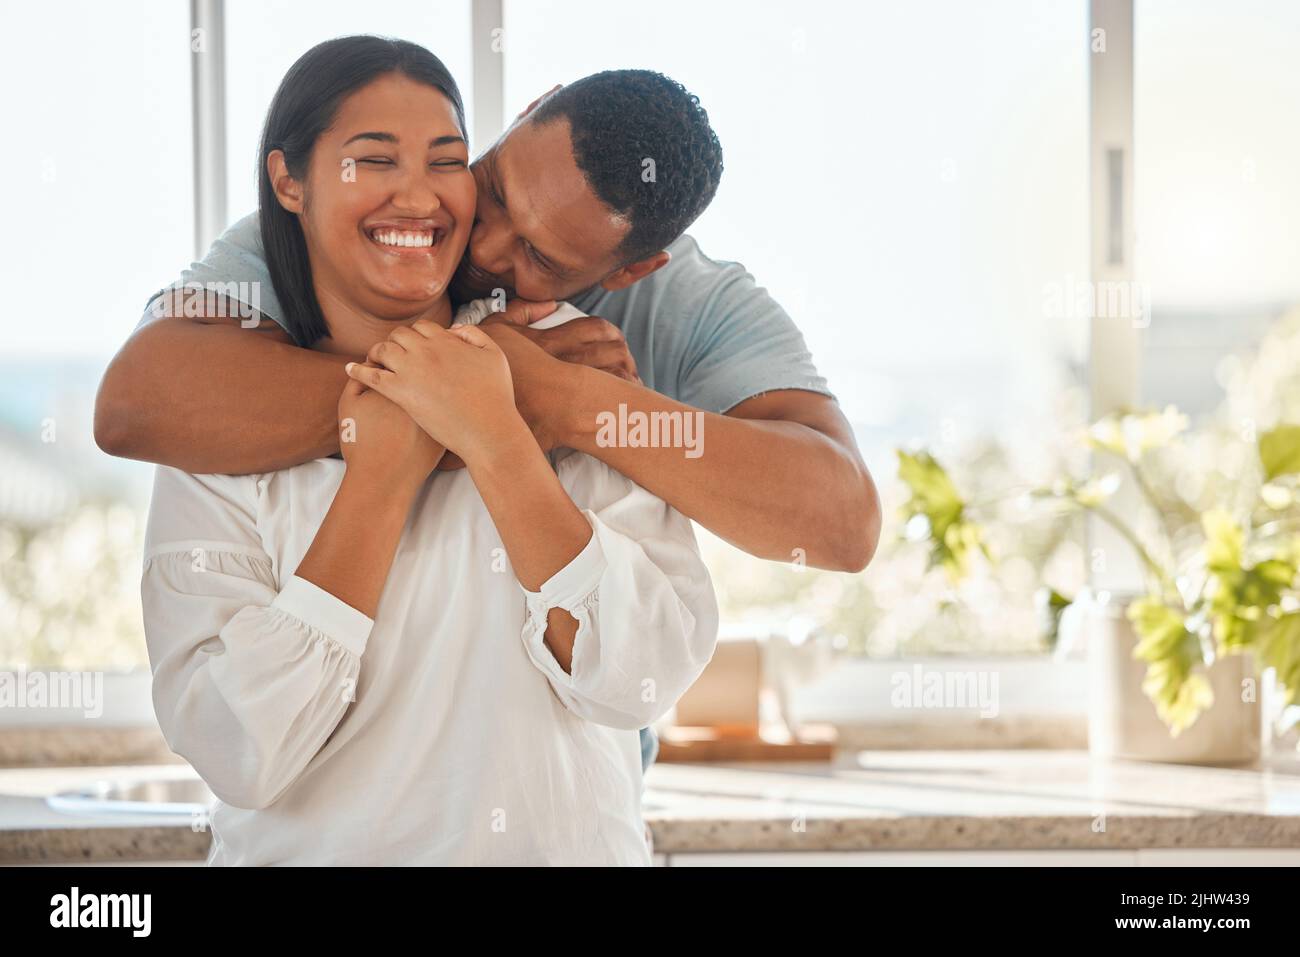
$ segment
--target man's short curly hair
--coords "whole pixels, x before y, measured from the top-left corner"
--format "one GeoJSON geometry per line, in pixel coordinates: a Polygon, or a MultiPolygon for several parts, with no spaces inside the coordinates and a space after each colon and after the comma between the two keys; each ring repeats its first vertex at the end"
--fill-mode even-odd
{"type": "Polygon", "coordinates": [[[721,145],[698,98],[673,79],[654,71],[626,69],[593,74],[563,87],[544,100],[531,115],[534,122],[545,124],[561,117],[569,123],[576,162],[600,200],[631,222],[619,250],[625,262],[632,262],[663,249],[680,236],[708,206],[717,190],[723,167],[721,145]]]}

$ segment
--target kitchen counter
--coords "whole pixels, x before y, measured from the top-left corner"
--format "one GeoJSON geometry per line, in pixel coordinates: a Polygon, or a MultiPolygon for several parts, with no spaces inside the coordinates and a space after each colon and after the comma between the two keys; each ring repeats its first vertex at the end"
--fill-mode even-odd
{"type": "MultiPolygon", "coordinates": [[[[766,851],[786,857],[815,852],[869,852],[884,861],[881,852],[1130,851],[1157,849],[1300,849],[1300,768],[1289,754],[1285,766],[1237,769],[1092,761],[1086,751],[867,751],[842,753],[833,764],[656,765],[648,772],[645,812],[661,862],[766,851]]],[[[48,808],[44,796],[102,779],[135,780],[176,773],[175,766],[0,769],[0,864],[70,862],[203,861],[209,836],[188,819],[68,815],[48,808]]]]}
{"type": "Polygon", "coordinates": [[[1087,751],[866,751],[840,755],[834,765],[715,766],[663,765],[651,769],[647,808],[658,853],[868,851],[1111,850],[1165,848],[1300,848],[1300,773],[1295,769],[1232,769],[1091,760],[1087,751]]]}
{"type": "Polygon", "coordinates": [[[189,770],[173,764],[102,767],[72,767],[0,768],[0,864],[168,862],[204,861],[210,842],[209,835],[187,818],[171,816],[69,814],[51,809],[45,797],[105,780],[125,782],[174,777],[189,770]]]}

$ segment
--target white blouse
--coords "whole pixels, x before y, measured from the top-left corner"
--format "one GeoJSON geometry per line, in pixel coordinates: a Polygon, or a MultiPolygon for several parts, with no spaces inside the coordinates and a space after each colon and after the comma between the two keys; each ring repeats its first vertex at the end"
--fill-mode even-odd
{"type": "Polygon", "coordinates": [[[254,476],[193,475],[162,466],[157,470],[147,536],[142,589],[156,713],[170,747],[190,762],[219,799],[212,814],[212,864],[644,865],[650,863],[641,814],[642,775],[637,730],[662,716],[697,678],[715,650],[717,604],[688,519],[633,482],[586,454],[563,450],[551,457],[559,479],[594,529],[586,548],[533,594],[523,589],[513,575],[501,539],[467,471],[437,472],[426,482],[410,513],[374,620],[293,573],[313,540],[342,479],[344,462],[329,458],[254,476]],[[570,674],[565,673],[543,642],[547,609],[559,606],[578,620],[570,674]]]}

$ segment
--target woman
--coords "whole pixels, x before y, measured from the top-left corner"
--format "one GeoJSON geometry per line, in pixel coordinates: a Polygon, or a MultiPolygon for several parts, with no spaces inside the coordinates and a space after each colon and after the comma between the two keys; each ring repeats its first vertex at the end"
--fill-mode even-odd
{"type": "Polygon", "coordinates": [[[150,515],[142,589],[158,719],[172,748],[190,761],[217,796],[211,864],[648,864],[640,807],[641,773],[637,730],[665,713],[708,663],[716,635],[716,604],[687,519],[627,479],[581,453],[549,461],[514,408],[509,366],[492,341],[473,325],[453,328],[447,285],[466,244],[476,206],[459,92],[440,60],[416,45],[370,37],[347,37],[316,46],[291,67],[271,105],[261,145],[260,214],[271,273],[300,345],[361,357],[384,340],[385,386],[403,389],[418,422],[379,393],[350,380],[338,404],[343,455],[264,475],[215,477],[159,468],[150,515]],[[446,448],[465,460],[464,470],[433,472],[446,448]]]}

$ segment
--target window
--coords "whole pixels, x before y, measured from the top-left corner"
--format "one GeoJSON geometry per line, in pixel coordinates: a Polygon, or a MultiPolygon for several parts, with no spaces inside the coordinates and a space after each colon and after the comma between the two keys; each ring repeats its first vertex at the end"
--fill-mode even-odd
{"type": "MultiPolygon", "coordinates": [[[[894,446],[921,441],[976,485],[996,487],[1051,464],[1053,437],[1086,414],[1084,372],[1089,361],[1087,315],[1047,309],[1048,298],[1089,277],[1089,42],[1087,0],[884,3],[669,0],[615,19],[598,0],[505,0],[503,50],[507,117],[555,84],[602,69],[642,65],[674,76],[702,98],[724,144],[727,168],[717,200],[691,231],[711,256],[742,261],[793,315],[856,431],[892,512],[899,498],[892,479],[894,446]]],[[[194,220],[189,10],[171,0],[144,0],[128,6],[79,1],[5,8],[0,73],[9,92],[1,162],[11,227],[0,240],[0,260],[11,278],[0,361],[0,664],[144,662],[132,578],[150,469],[100,456],[90,439],[92,396],[104,363],[136,322],[148,293],[173,279],[191,254],[194,220]],[[52,68],[43,38],[69,34],[85,38],[68,62],[52,68]],[[90,632],[87,619],[125,637],[117,645],[90,632]]],[[[1206,0],[1142,0],[1135,15],[1137,277],[1151,290],[1154,319],[1144,338],[1143,400],[1207,415],[1246,374],[1243,356],[1284,326],[1300,301],[1300,134],[1291,118],[1300,113],[1300,11],[1280,0],[1252,0],[1226,8],[1206,0]]],[[[1040,648],[1029,594],[1040,572],[1031,557],[1004,562],[995,579],[950,594],[903,548],[862,576],[823,575],[749,559],[715,541],[707,542],[728,618],[832,630],[872,653],[1014,651],[1040,648]]],[[[256,207],[254,161],[264,110],[288,65],[315,42],[352,31],[396,35],[429,45],[459,79],[472,112],[471,0],[281,3],[229,0],[224,4],[227,216],[232,220],[256,207]]],[[[1083,554],[1066,544],[1051,571],[1079,579],[1083,554]]]]}

